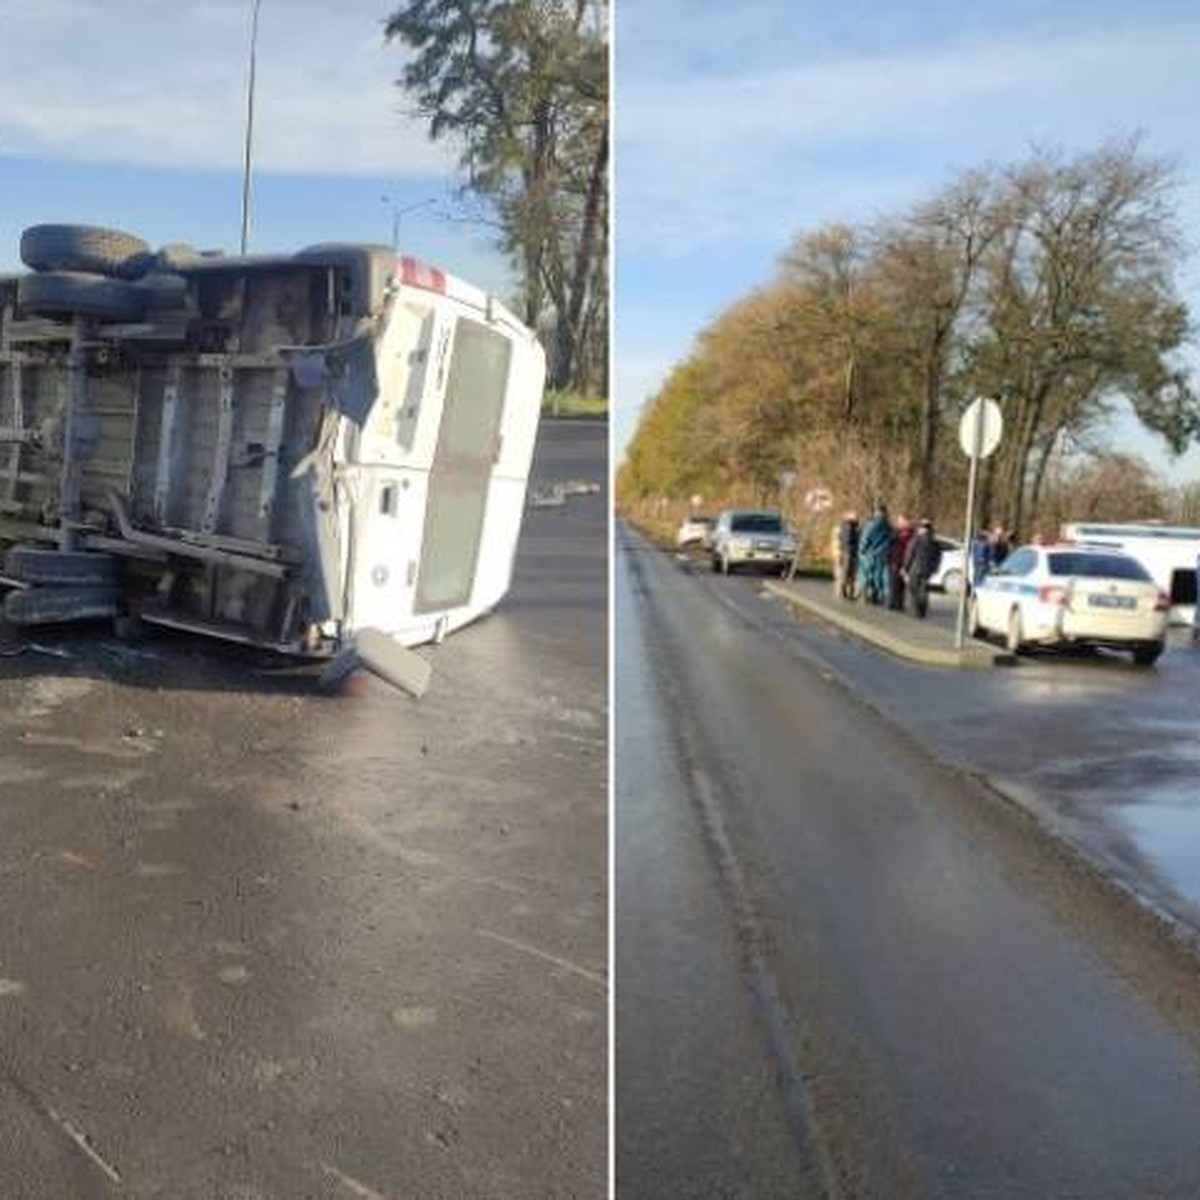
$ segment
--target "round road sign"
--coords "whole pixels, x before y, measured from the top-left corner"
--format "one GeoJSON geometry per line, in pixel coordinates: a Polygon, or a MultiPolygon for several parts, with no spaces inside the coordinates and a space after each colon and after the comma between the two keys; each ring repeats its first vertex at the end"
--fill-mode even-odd
{"type": "Polygon", "coordinates": [[[1000,442],[1003,430],[1003,420],[999,405],[991,399],[977,398],[968,407],[960,419],[959,438],[963,452],[969,457],[986,458],[992,454],[1000,442]]]}

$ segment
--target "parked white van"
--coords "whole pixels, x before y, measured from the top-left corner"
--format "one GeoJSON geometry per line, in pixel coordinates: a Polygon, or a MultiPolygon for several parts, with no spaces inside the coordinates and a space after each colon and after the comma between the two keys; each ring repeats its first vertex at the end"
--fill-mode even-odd
{"type": "Polygon", "coordinates": [[[1161,524],[1153,522],[1129,523],[1070,522],[1062,525],[1061,536],[1064,541],[1122,550],[1138,560],[1169,599],[1171,621],[1176,624],[1194,625],[1197,597],[1197,566],[1200,559],[1200,528],[1161,524]]]}
{"type": "Polygon", "coordinates": [[[33,272],[0,280],[0,546],[4,546],[5,617],[14,624],[124,616],[307,656],[340,658],[340,671],[358,660],[418,692],[424,685],[424,660],[398,649],[438,639],[495,607],[510,585],[540,410],[545,358],[534,334],[493,297],[455,277],[379,246],[328,244],[281,256],[221,257],[172,246],[156,253],[132,236],[85,226],[47,225],[25,231],[21,255],[33,272]]]}

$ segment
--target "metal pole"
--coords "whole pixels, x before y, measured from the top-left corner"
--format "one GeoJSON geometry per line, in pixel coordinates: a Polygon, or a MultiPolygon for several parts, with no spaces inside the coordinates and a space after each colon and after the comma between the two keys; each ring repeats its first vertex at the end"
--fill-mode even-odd
{"type": "Polygon", "coordinates": [[[984,406],[981,400],[976,400],[974,427],[972,431],[972,452],[970,459],[966,521],[963,543],[964,547],[963,581],[959,597],[955,637],[955,649],[961,652],[964,647],[969,585],[968,580],[972,558],[971,542],[975,519],[976,489],[984,421],[984,406]]]}
{"type": "Polygon", "coordinates": [[[242,194],[240,252],[244,256],[247,252],[249,225],[249,213],[254,109],[256,69],[256,54],[259,18],[260,0],[253,0],[252,23],[249,51],[243,179],[242,194]]]}
{"type": "Polygon", "coordinates": [[[76,550],[78,542],[78,527],[81,515],[81,473],[79,435],[80,418],[87,398],[87,344],[90,332],[88,318],[76,313],[72,322],[71,341],[67,359],[67,378],[63,401],[63,455],[60,480],[59,548],[64,551],[76,550]]]}
{"type": "Polygon", "coordinates": [[[380,198],[382,203],[390,205],[392,212],[391,237],[391,248],[394,254],[398,252],[399,246],[400,221],[401,217],[437,202],[437,197],[430,197],[406,206],[398,206],[390,195],[385,195],[380,198]]]}

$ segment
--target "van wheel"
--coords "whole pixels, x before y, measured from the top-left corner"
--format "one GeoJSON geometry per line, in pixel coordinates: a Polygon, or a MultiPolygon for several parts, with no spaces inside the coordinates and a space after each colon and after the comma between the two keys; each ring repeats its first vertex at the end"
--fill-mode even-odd
{"type": "Polygon", "coordinates": [[[103,276],[127,279],[138,278],[150,268],[153,260],[148,244],[136,236],[115,230],[82,225],[56,224],[43,224],[29,227],[23,232],[20,242],[21,260],[34,271],[95,273],[103,276]]]}
{"type": "Polygon", "coordinates": [[[1165,648],[1165,643],[1161,642],[1153,643],[1135,646],[1132,651],[1133,660],[1136,665],[1145,667],[1152,666],[1162,654],[1165,648]]]}
{"type": "Polygon", "coordinates": [[[133,284],[95,274],[60,271],[21,276],[17,284],[17,304],[23,313],[62,319],[80,315],[102,321],[135,322],[142,318],[146,305],[146,295],[133,284]]]}
{"type": "Polygon", "coordinates": [[[120,609],[115,589],[91,586],[65,587],[36,587],[9,593],[4,602],[4,615],[13,625],[38,625],[102,619],[115,617],[120,609]]]}
{"type": "Polygon", "coordinates": [[[1023,637],[1020,612],[1019,608],[1013,608],[1010,612],[1008,619],[1006,631],[1006,648],[1014,655],[1020,653],[1023,637]]]}
{"type": "Polygon", "coordinates": [[[710,558],[711,569],[713,573],[718,573],[721,569],[720,561],[717,555],[713,554],[710,558]]]}
{"type": "Polygon", "coordinates": [[[4,558],[4,573],[11,578],[33,585],[89,585],[112,586],[117,578],[117,559],[112,555],[86,551],[67,551],[17,544],[9,549],[4,558]]]}

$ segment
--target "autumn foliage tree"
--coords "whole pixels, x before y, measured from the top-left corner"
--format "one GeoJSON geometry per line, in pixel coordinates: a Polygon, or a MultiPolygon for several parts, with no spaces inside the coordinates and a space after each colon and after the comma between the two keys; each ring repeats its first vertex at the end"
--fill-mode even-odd
{"type": "MultiPolygon", "coordinates": [[[[958,416],[976,395],[994,397],[1005,415],[1005,437],[982,476],[983,518],[1025,530],[1050,510],[1045,493],[1053,475],[1056,505],[1062,500],[1063,465],[1106,453],[1106,434],[1117,408],[1128,408],[1175,453],[1200,438],[1200,403],[1179,355],[1190,334],[1189,316],[1173,282],[1179,252],[1168,167],[1144,155],[1136,142],[1122,142],[1073,159],[1042,151],[1008,168],[971,172],[906,213],[862,227],[834,226],[801,235],[783,258],[777,278],[718,317],[649,405],[630,447],[618,494],[625,503],[647,495],[679,496],[677,489],[750,498],[777,494],[780,474],[790,468],[831,488],[838,504],[864,505],[881,493],[905,510],[945,515],[960,510],[965,461],[957,447],[958,416]]],[[[1130,503],[1150,492],[1122,487],[1130,503]]],[[[1128,483],[1135,471],[1126,464],[1119,477],[1128,483]]]]}

